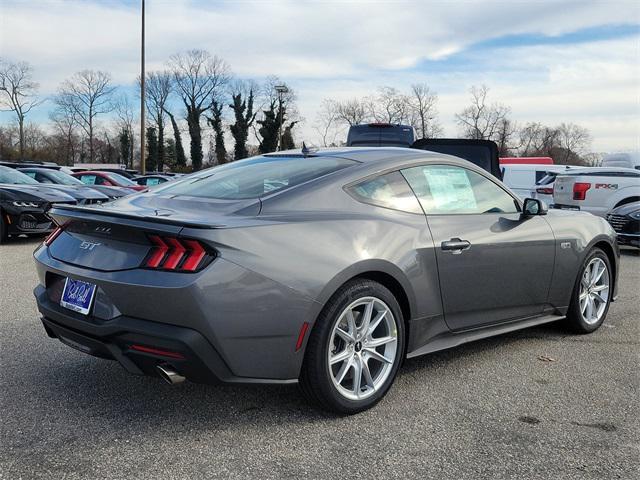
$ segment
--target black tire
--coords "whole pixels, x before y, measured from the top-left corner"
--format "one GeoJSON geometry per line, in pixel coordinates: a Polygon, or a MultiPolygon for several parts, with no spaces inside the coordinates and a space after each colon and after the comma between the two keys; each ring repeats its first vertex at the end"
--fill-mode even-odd
{"type": "Polygon", "coordinates": [[[0,209],[0,244],[3,244],[7,242],[8,238],[8,228],[6,224],[5,223],[4,214],[0,209]]]}
{"type": "Polygon", "coordinates": [[[589,252],[580,268],[573,291],[566,319],[566,323],[573,332],[580,334],[585,334],[593,332],[599,328],[605,321],[611,301],[613,290],[613,271],[608,256],[601,249],[596,247],[589,252]],[[606,304],[600,317],[596,322],[592,323],[587,322],[580,306],[580,297],[582,280],[587,268],[595,259],[599,259],[606,265],[609,281],[609,286],[606,297],[606,304]]]}
{"type": "MultiPolygon", "coordinates": [[[[354,414],[371,408],[384,397],[393,383],[404,357],[405,345],[405,328],[401,309],[394,295],[383,285],[367,279],[355,279],[342,286],[330,299],[319,316],[309,337],[300,378],[300,386],[306,397],[323,409],[342,414],[354,414]],[[335,346],[330,336],[342,313],[354,302],[365,297],[373,297],[384,303],[393,316],[397,335],[394,358],[385,380],[363,399],[355,400],[347,398],[341,394],[332,379],[328,359],[329,349],[335,346]]],[[[362,342],[356,342],[356,350],[359,344],[364,357],[366,348],[362,342]]]]}

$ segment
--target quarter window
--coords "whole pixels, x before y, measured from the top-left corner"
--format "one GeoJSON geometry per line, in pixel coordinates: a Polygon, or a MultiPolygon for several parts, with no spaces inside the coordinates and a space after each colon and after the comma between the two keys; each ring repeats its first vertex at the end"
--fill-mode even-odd
{"type": "Polygon", "coordinates": [[[348,193],[356,199],[362,202],[386,208],[403,211],[411,213],[423,213],[421,208],[415,196],[404,178],[400,173],[396,171],[370,179],[369,179],[347,188],[348,193]]]}
{"type": "Polygon", "coordinates": [[[439,165],[424,165],[403,170],[403,174],[418,198],[426,214],[471,214],[494,213],[517,213],[519,208],[514,198],[492,181],[477,173],[457,166],[439,165]]]}

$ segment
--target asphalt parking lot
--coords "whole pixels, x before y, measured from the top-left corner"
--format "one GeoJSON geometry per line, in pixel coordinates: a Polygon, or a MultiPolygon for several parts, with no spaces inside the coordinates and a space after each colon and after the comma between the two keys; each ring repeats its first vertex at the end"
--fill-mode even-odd
{"type": "Polygon", "coordinates": [[[619,300],[613,304],[606,322],[596,334],[573,337],[556,324],[523,331],[407,361],[389,395],[375,409],[346,419],[317,411],[304,402],[296,386],[215,387],[186,383],[171,388],[159,379],[130,376],[116,363],[89,357],[45,336],[31,292],[37,280],[30,256],[38,241],[20,239],[0,248],[0,480],[27,478],[83,479],[90,478],[427,478],[476,479],[524,478],[629,479],[640,476],[640,315],[640,255],[629,250],[622,252],[619,300]]]}

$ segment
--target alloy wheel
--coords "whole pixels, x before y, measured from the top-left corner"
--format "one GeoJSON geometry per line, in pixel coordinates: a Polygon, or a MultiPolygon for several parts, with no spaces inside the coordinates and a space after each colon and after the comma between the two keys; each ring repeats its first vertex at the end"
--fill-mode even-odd
{"type": "Polygon", "coordinates": [[[609,299],[610,278],[608,269],[606,264],[600,257],[594,257],[586,267],[581,278],[579,298],[579,305],[581,314],[585,322],[590,325],[595,324],[600,321],[606,309],[609,299]]]}
{"type": "Polygon", "coordinates": [[[395,363],[398,344],[398,331],[396,321],[391,309],[380,299],[373,297],[363,297],[349,304],[339,316],[333,327],[329,340],[328,356],[327,360],[332,383],[341,395],[351,400],[361,400],[374,394],[387,381],[395,363]]]}

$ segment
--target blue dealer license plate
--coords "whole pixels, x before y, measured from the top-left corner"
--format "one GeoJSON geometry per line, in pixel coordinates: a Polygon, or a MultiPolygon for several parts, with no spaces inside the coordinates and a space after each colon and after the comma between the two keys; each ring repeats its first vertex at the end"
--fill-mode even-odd
{"type": "Polygon", "coordinates": [[[86,315],[89,313],[94,296],[95,295],[96,285],[88,283],[83,281],[67,278],[65,284],[60,302],[60,305],[64,307],[80,313],[86,315]]]}

